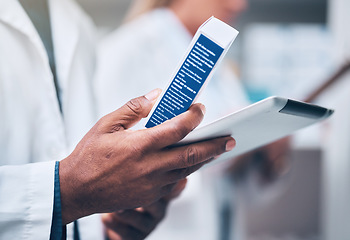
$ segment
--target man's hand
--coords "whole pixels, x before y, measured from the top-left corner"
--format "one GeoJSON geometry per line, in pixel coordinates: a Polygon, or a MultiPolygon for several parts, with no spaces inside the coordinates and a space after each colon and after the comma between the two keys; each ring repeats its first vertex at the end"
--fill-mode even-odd
{"type": "Polygon", "coordinates": [[[187,179],[183,179],[176,185],[172,192],[149,206],[130,210],[124,210],[114,213],[110,213],[104,214],[102,218],[106,228],[106,233],[109,240],[138,240],[145,239],[155,228],[165,216],[167,207],[170,201],[178,196],[182,191],[185,187],[187,179]]]}
{"type": "Polygon", "coordinates": [[[203,118],[204,106],[200,104],[193,104],[188,111],[164,123],[152,128],[135,131],[127,130],[141,119],[147,116],[160,92],[154,91],[146,95],[132,100],[119,109],[99,120],[93,128],[84,136],[70,156],[60,162],[60,174],[62,213],[62,218],[64,225],[81,217],[96,213],[106,213],[143,206],[147,206],[170,193],[178,181],[186,177],[217,156],[234,148],[235,142],[232,137],[224,137],[180,147],[169,147],[182,139],[198,125],[203,118]]]}

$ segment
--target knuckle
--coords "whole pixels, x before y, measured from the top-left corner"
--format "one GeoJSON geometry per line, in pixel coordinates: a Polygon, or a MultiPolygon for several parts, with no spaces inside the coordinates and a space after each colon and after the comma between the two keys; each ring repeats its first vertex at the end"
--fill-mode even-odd
{"type": "Polygon", "coordinates": [[[201,155],[198,150],[197,148],[191,146],[187,148],[185,152],[185,162],[186,166],[192,166],[199,162],[201,159],[201,155]]]}
{"type": "Polygon", "coordinates": [[[139,115],[141,112],[142,114],[143,109],[142,104],[140,98],[135,98],[131,100],[126,103],[126,105],[134,114],[139,115]]]}
{"type": "Polygon", "coordinates": [[[130,142],[133,144],[129,146],[135,151],[133,152],[143,155],[144,157],[156,142],[157,144],[157,136],[154,136],[150,134],[146,135],[144,133],[140,132],[135,132],[135,137],[130,140],[130,142]]]}
{"type": "Polygon", "coordinates": [[[163,133],[160,131],[155,131],[154,134],[147,134],[146,139],[145,137],[145,141],[143,141],[145,145],[145,147],[150,147],[154,146],[158,144],[162,141],[164,133],[163,133]]]}
{"type": "MultiPolygon", "coordinates": [[[[118,124],[116,124],[112,125],[112,119],[111,114],[108,114],[102,117],[98,120],[93,128],[95,131],[112,132],[116,131],[118,129],[118,124]]],[[[119,125],[119,126],[123,127],[120,124],[119,125]]],[[[121,130],[120,127],[119,130],[121,130]]]]}
{"type": "Polygon", "coordinates": [[[128,151],[129,149],[129,157],[132,159],[134,159],[138,161],[141,161],[142,158],[145,154],[145,150],[142,146],[138,145],[133,145],[135,146],[129,147],[128,151]]]}
{"type": "Polygon", "coordinates": [[[125,129],[125,128],[122,124],[118,123],[111,126],[111,132],[117,132],[125,129]]]}

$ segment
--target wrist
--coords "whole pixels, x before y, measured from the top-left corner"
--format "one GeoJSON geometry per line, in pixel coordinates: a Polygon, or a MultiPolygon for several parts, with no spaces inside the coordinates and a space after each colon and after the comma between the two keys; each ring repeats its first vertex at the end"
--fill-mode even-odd
{"type": "Polygon", "coordinates": [[[62,222],[64,225],[72,222],[82,217],[89,215],[83,211],[84,209],[80,203],[79,195],[79,182],[76,176],[75,177],[74,169],[76,169],[72,164],[68,157],[60,162],[59,169],[59,176],[60,184],[61,198],[62,222]]]}

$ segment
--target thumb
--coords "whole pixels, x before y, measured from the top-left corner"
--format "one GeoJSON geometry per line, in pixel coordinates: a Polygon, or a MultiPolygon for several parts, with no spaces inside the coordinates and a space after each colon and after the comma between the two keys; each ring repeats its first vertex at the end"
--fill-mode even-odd
{"type": "Polygon", "coordinates": [[[127,129],[131,127],[148,115],[161,92],[161,89],[155,89],[145,95],[134,99],[129,101],[124,105],[120,108],[106,116],[107,121],[109,126],[108,127],[112,132],[127,129]]]}

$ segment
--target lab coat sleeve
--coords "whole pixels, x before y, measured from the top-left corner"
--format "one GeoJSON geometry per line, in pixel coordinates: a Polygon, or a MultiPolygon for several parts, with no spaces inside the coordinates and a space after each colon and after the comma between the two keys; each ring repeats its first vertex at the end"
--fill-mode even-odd
{"type": "Polygon", "coordinates": [[[53,209],[54,185],[54,177],[55,161],[45,162],[22,165],[14,166],[0,166],[0,239],[14,239],[37,240],[50,238],[50,233],[53,209]]]}

